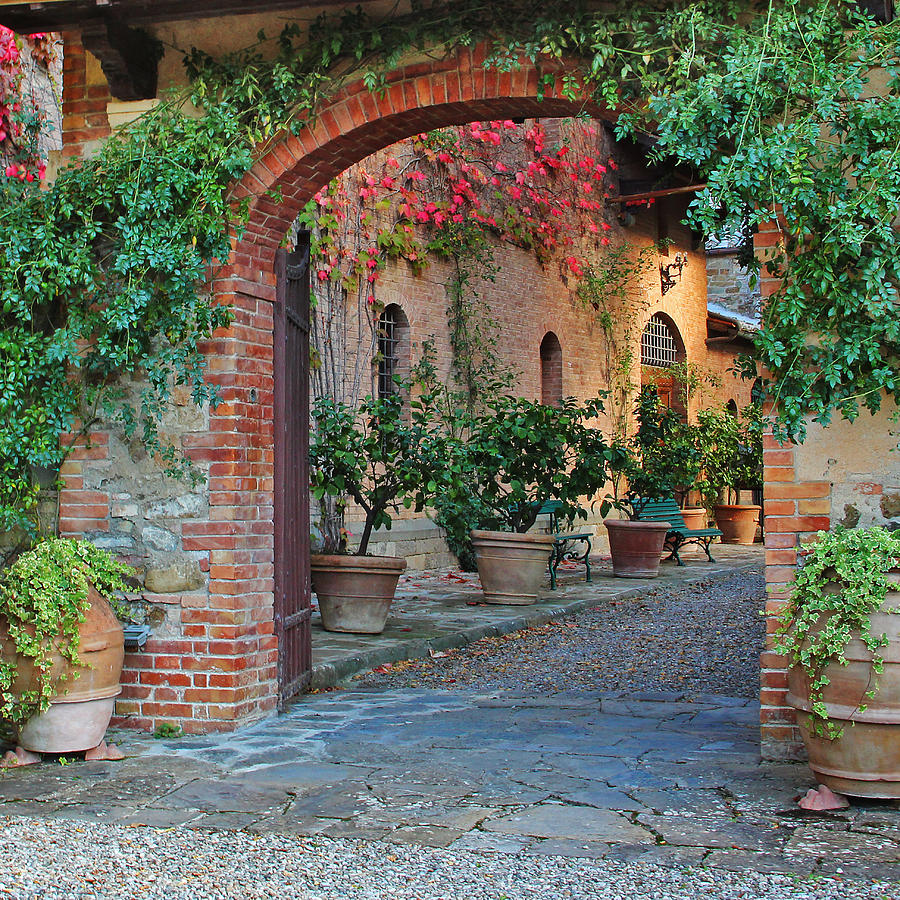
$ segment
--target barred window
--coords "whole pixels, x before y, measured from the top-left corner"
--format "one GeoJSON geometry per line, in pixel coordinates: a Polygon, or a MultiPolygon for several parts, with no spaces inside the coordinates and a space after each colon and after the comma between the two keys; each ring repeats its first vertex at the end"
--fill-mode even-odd
{"type": "Polygon", "coordinates": [[[647,324],[642,334],[641,343],[641,365],[660,368],[667,368],[675,364],[678,360],[678,347],[671,329],[659,314],[654,314],[647,324]]]}
{"type": "Polygon", "coordinates": [[[406,374],[407,363],[405,353],[407,343],[408,321],[401,308],[396,304],[390,304],[383,311],[378,322],[378,345],[377,388],[379,398],[385,398],[397,392],[398,388],[394,378],[406,374]]]}

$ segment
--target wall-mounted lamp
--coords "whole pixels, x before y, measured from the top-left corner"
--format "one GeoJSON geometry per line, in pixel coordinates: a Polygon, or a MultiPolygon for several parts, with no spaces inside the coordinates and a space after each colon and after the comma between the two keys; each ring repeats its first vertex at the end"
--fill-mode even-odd
{"type": "Polygon", "coordinates": [[[664,264],[660,263],[659,267],[660,275],[661,293],[664,295],[680,280],[683,268],[687,265],[688,260],[687,253],[680,253],[676,253],[673,263],[664,264]]]}

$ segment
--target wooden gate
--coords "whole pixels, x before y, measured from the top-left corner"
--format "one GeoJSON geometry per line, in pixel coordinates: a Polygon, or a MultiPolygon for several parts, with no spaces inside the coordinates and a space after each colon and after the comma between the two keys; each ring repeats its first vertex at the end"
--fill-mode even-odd
{"type": "Polygon", "coordinates": [[[307,687],[311,673],[311,588],[309,559],[310,545],[308,465],[309,428],[309,341],[310,251],[309,234],[301,232],[295,252],[277,250],[276,261],[277,288],[274,315],[274,404],[275,498],[274,515],[275,537],[275,587],[274,620],[278,646],[279,705],[307,687]]]}

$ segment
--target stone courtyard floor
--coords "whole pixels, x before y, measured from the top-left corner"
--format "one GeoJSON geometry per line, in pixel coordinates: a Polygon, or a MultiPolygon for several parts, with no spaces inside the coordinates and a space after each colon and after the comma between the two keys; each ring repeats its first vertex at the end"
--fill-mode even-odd
{"type": "MultiPolygon", "coordinates": [[[[576,681],[557,690],[535,689],[527,679],[550,659],[527,656],[527,635],[510,637],[508,656],[520,656],[518,669],[484,685],[443,685],[447,673],[414,672],[421,686],[398,680],[379,656],[384,684],[373,675],[301,698],[284,713],[231,734],[162,741],[123,732],[117,735],[128,758],[118,763],[50,762],[0,775],[0,895],[19,897],[158,897],[439,898],[693,898],[900,898],[900,810],[891,802],[867,802],[829,814],[800,812],[794,798],[815,784],[804,764],[759,762],[758,701],[709,691],[595,691],[576,681]]],[[[392,627],[376,651],[395,658],[403,641],[421,641],[420,651],[462,671],[471,657],[444,658],[452,632],[427,630],[431,592],[458,614],[457,628],[487,629],[488,636],[544,616],[561,632],[610,609],[610,619],[666,614],[666,601],[682,619],[677,602],[701,603],[760,571],[759,550],[725,550],[720,569],[698,561],[651,584],[621,584],[601,575],[589,586],[570,573],[555,598],[532,610],[467,606],[476,589],[456,581],[444,588],[441,575],[407,577],[392,627]]]]}
{"type": "Polygon", "coordinates": [[[478,574],[450,570],[408,573],[401,578],[385,631],[380,635],[361,636],[326,632],[316,612],[313,617],[313,689],[333,686],[357,673],[394,661],[426,657],[431,653],[461,647],[482,638],[514,632],[530,626],[544,624],[560,616],[574,614],[599,603],[617,603],[654,589],[675,587],[762,564],[762,546],[713,545],[714,563],[709,563],[699,549],[688,547],[682,554],[686,565],[663,564],[656,579],[614,579],[608,557],[592,556],[592,582],[586,584],[583,564],[564,563],[560,566],[557,591],[549,592],[549,579],[544,597],[531,607],[483,604],[478,574]]]}

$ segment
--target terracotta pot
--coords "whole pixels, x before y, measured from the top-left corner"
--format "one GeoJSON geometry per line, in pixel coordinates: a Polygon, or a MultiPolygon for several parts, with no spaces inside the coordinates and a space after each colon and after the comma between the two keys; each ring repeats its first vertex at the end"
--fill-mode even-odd
{"type": "Polygon", "coordinates": [[[707,527],[707,512],[705,508],[701,507],[686,507],[681,509],[682,517],[688,529],[697,530],[703,529],[707,527]]]}
{"type": "MultiPolygon", "coordinates": [[[[900,608],[900,591],[889,591],[879,611],[871,615],[871,634],[886,634],[889,643],[878,651],[885,662],[881,675],[873,674],[871,664],[872,655],[857,633],[845,649],[846,666],[831,662],[824,670],[830,680],[822,695],[829,716],[838,727],[843,727],[842,735],[834,740],[813,734],[809,728],[811,707],[806,673],[798,666],[791,667],[788,673],[788,704],[796,709],[811,768],[818,780],[836,791],[853,796],[875,798],[900,798],[900,614],[887,612],[892,608],[900,608]],[[874,686],[875,694],[872,699],[865,696],[874,686]]],[[[900,572],[892,573],[895,583],[900,581],[900,572]]]]}
{"type": "Polygon", "coordinates": [[[624,519],[606,519],[603,524],[607,527],[614,575],[618,577],[653,577],[658,575],[661,556],[666,535],[671,526],[669,522],[643,522],[624,519]]]}
{"type": "Polygon", "coordinates": [[[547,534],[498,532],[473,530],[471,536],[485,602],[495,604],[518,605],[531,605],[540,598],[543,579],[547,570],[554,539],[553,535],[547,534]]]}
{"type": "Polygon", "coordinates": [[[733,543],[745,545],[753,544],[755,540],[761,507],[757,505],[728,505],[723,504],[713,506],[717,526],[723,533],[721,539],[722,543],[733,543]]]}
{"type": "MultiPolygon", "coordinates": [[[[82,665],[73,667],[58,651],[52,654],[51,679],[56,680],[65,675],[60,694],[54,697],[48,710],[31,718],[19,729],[18,744],[29,751],[40,753],[60,753],[81,752],[97,746],[103,738],[114,708],[114,699],[120,692],[120,678],[124,654],[124,639],[122,627],[108,602],[90,586],[89,591],[90,606],[79,628],[78,656],[82,665]]],[[[12,686],[14,693],[36,690],[39,683],[31,658],[18,657],[5,620],[0,619],[0,655],[5,659],[17,656],[17,674],[12,686]]]]}
{"type": "Polygon", "coordinates": [[[378,634],[384,630],[399,578],[407,566],[406,559],[390,557],[336,555],[315,555],[311,556],[312,587],[317,596],[323,627],[328,631],[349,633],[378,634]]]}

